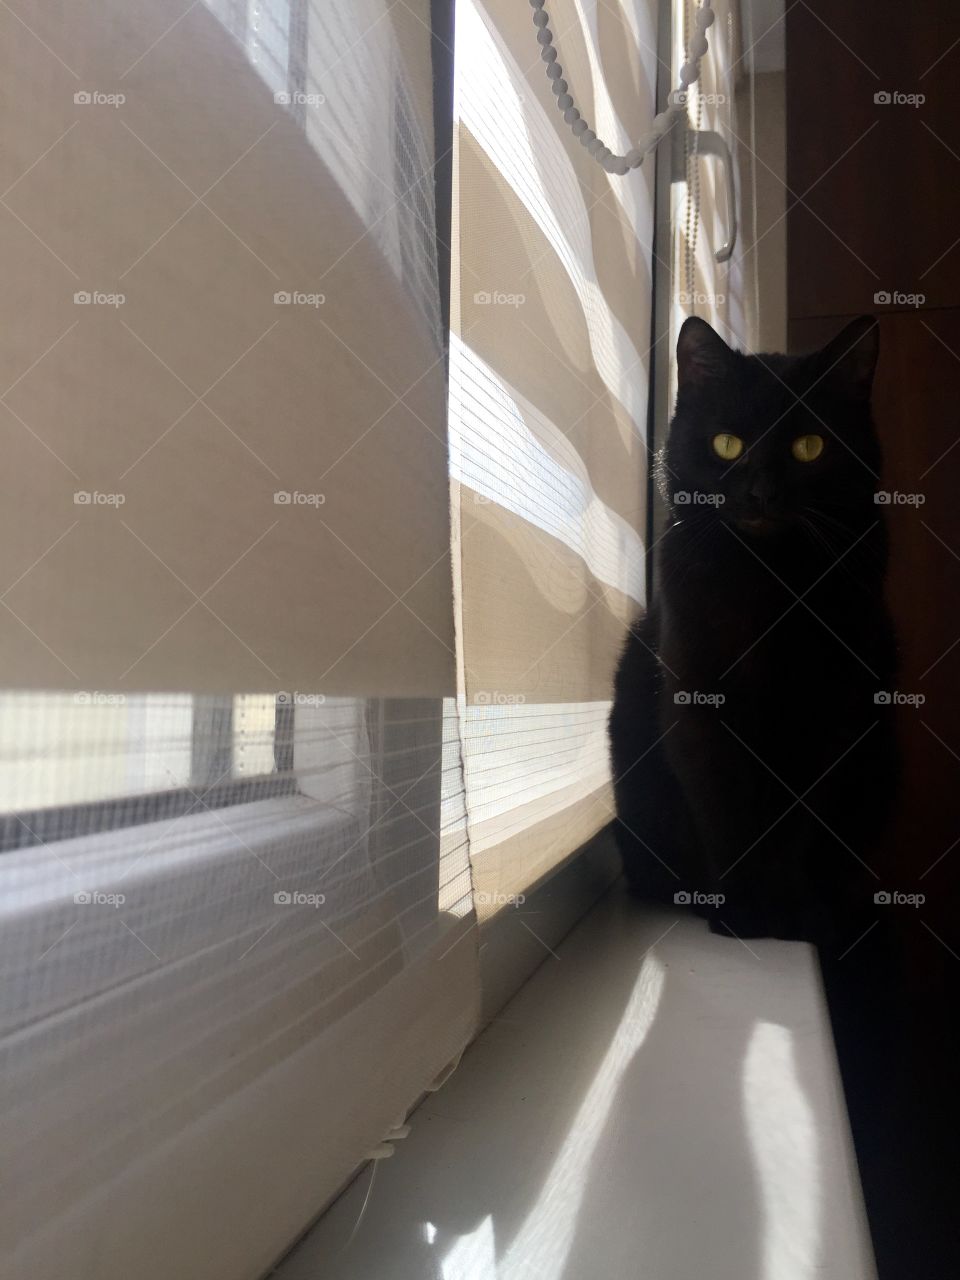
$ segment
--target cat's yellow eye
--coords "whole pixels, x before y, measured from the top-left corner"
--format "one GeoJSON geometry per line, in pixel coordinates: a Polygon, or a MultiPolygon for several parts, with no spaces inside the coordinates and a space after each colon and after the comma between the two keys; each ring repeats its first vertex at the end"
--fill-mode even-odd
{"type": "Polygon", "coordinates": [[[726,461],[732,461],[739,457],[744,447],[744,441],[738,436],[726,433],[719,433],[712,438],[712,446],[715,453],[722,459],[726,461]]]}
{"type": "Polygon", "coordinates": [[[808,434],[796,438],[792,443],[791,450],[794,458],[801,462],[810,462],[816,459],[822,452],[824,445],[823,438],[817,434],[808,434]]]}

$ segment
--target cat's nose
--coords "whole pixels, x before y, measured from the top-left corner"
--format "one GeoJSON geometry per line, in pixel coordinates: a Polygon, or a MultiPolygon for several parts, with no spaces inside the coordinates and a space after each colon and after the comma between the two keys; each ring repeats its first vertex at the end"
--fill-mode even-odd
{"type": "Polygon", "coordinates": [[[752,501],[761,511],[765,512],[774,505],[777,497],[775,486],[770,477],[761,474],[754,477],[751,481],[748,491],[748,495],[752,501]]]}

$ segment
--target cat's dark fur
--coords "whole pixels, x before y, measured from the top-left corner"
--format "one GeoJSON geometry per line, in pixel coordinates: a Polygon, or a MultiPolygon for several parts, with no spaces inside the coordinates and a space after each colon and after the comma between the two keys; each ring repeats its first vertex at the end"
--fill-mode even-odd
{"type": "Polygon", "coordinates": [[[883,886],[867,869],[894,790],[897,770],[891,707],[876,698],[895,689],[896,643],[882,594],[887,548],[882,506],[875,503],[881,455],[868,404],[878,345],[875,321],[856,320],[822,351],[808,356],[747,356],[731,350],[702,319],[687,320],[678,341],[679,388],[675,414],[658,467],[660,490],[672,513],[655,552],[654,607],[630,631],[618,671],[610,728],[619,839],[628,879],[645,896],[673,902],[677,893],[724,896],[703,908],[717,932],[823,940],[828,933],[842,939],[873,911],[873,892],[883,886]],[[720,432],[743,439],[743,453],[733,462],[720,460],[710,442],[720,432]],[[797,461],[791,442],[810,433],[823,438],[822,454],[813,461],[797,461]]]}

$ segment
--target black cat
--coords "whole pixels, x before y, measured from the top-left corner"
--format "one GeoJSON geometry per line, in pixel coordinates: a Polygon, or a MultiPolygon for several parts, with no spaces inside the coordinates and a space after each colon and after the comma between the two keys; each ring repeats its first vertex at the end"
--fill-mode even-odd
{"type": "Polygon", "coordinates": [[[873,893],[882,886],[868,864],[895,788],[897,766],[890,700],[896,669],[895,635],[882,597],[887,545],[882,506],[875,500],[881,456],[868,401],[879,346],[876,323],[864,316],[817,354],[747,356],[730,349],[706,322],[686,320],[678,340],[679,391],[667,443],[658,461],[658,483],[672,514],[655,550],[654,607],[631,629],[618,670],[610,726],[618,837],[628,878],[638,891],[657,900],[692,902],[719,932],[809,939],[844,938],[873,913],[873,893]]]}

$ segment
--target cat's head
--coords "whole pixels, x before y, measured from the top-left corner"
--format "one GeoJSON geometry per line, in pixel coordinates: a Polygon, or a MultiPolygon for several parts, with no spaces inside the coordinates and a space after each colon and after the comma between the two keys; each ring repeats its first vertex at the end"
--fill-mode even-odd
{"type": "Polygon", "coordinates": [[[806,356],[745,355],[731,349],[703,319],[688,318],[679,333],[678,352],[679,383],[676,409],[660,464],[660,490],[680,519],[696,514],[727,521],[741,536],[770,538],[814,520],[834,520],[853,528],[875,518],[874,494],[878,481],[880,452],[870,413],[870,390],[879,347],[876,320],[863,316],[851,323],[821,351],[806,356]]]}

